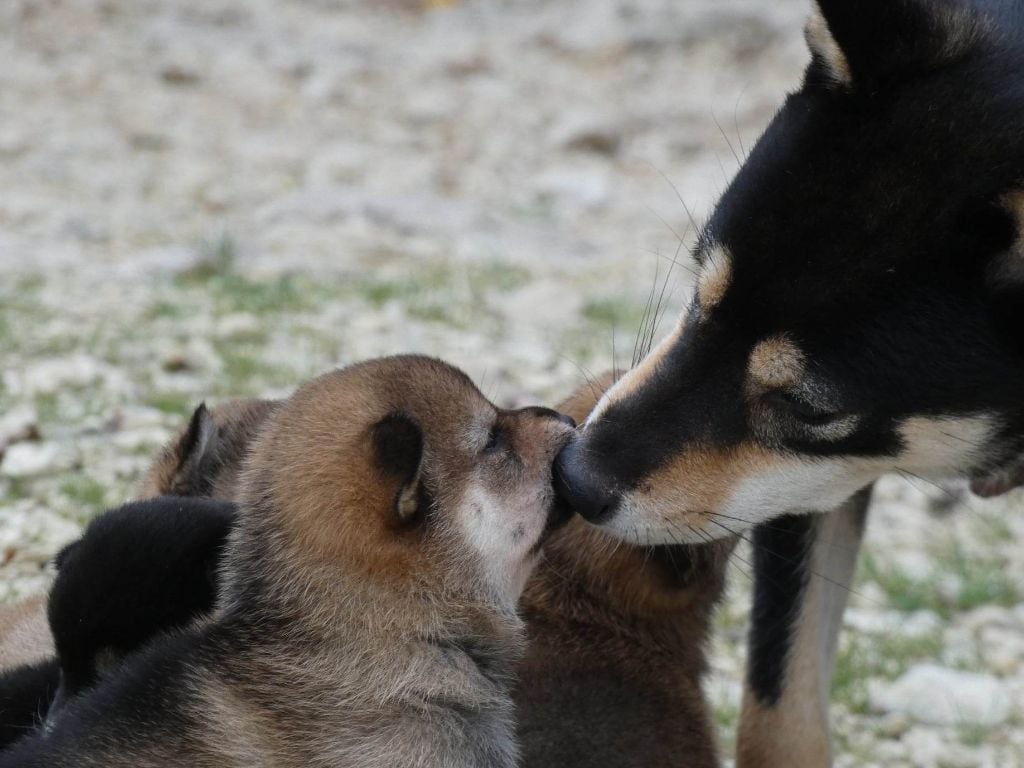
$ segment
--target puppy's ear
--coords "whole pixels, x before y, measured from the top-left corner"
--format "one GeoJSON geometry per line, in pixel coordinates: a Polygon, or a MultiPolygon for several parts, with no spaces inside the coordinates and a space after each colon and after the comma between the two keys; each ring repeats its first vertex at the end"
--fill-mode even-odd
{"type": "Polygon", "coordinates": [[[68,559],[81,544],[81,540],[76,540],[66,545],[54,556],[53,561],[54,565],[58,571],[62,570],[68,559]]]}
{"type": "Polygon", "coordinates": [[[203,470],[203,465],[214,453],[217,441],[217,428],[210,411],[202,402],[194,411],[187,428],[173,449],[177,464],[167,488],[162,490],[179,495],[202,495],[209,492],[209,478],[203,470]]]}
{"type": "Polygon", "coordinates": [[[806,75],[807,82],[847,87],[870,92],[886,82],[934,68],[965,54],[987,35],[987,25],[983,16],[965,3],[954,0],[817,0],[817,11],[808,23],[805,34],[813,58],[806,75]]]}
{"type": "Polygon", "coordinates": [[[422,519],[426,512],[427,499],[422,487],[421,469],[424,449],[423,431],[414,420],[405,414],[393,412],[381,420],[373,427],[373,454],[377,468],[385,478],[397,484],[397,490],[394,497],[393,510],[396,520],[403,525],[415,523],[422,519]]]}

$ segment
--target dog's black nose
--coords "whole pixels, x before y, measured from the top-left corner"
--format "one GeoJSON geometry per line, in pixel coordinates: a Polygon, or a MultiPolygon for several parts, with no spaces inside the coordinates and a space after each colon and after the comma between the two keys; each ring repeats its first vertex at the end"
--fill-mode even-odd
{"type": "Polygon", "coordinates": [[[555,491],[559,496],[591,523],[599,523],[613,514],[618,503],[618,496],[613,490],[601,482],[601,478],[594,473],[587,465],[578,439],[574,439],[561,450],[556,458],[553,471],[555,491]]]}

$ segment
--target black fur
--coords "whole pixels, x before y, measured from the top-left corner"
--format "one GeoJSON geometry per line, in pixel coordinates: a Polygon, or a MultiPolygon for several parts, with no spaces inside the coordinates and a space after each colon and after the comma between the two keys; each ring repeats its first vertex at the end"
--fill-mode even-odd
{"type": "Polygon", "coordinates": [[[1019,455],[1024,443],[1024,284],[993,284],[992,271],[1008,257],[1020,235],[1005,204],[1007,194],[1024,188],[1024,6],[1021,0],[828,2],[822,8],[840,43],[850,48],[851,85],[834,84],[815,57],[799,90],[789,96],[722,197],[703,232],[694,256],[700,261],[719,245],[729,252],[732,278],[721,302],[708,312],[695,300],[684,332],[662,365],[638,391],[612,405],[584,433],[582,444],[563,464],[565,483],[585,502],[597,477],[604,488],[599,509],[614,507],[614,490],[640,486],[652,472],[687,446],[726,451],[742,443],[759,443],[777,452],[808,456],[898,456],[904,446],[899,427],[910,416],[996,415],[1003,431],[977,450],[981,460],[963,471],[982,471],[1019,455]],[[772,395],[748,406],[744,384],[747,361],[753,345],[776,334],[791,338],[805,354],[809,379],[828,395],[828,412],[857,416],[854,432],[836,443],[809,438],[802,424],[808,407],[799,393],[789,399],[772,395]],[[767,437],[756,430],[755,405],[782,426],[767,437]],[[960,11],[951,27],[939,11],[960,11]]]}
{"type": "Polygon", "coordinates": [[[201,636],[197,631],[159,636],[141,651],[127,659],[118,674],[107,677],[79,696],[69,699],[60,714],[59,725],[44,737],[40,734],[19,740],[7,751],[0,753],[0,768],[58,768],[87,764],[92,752],[118,751],[118,743],[131,741],[133,732],[144,730],[155,740],[174,744],[191,724],[182,713],[181,703],[195,694],[187,680],[186,666],[200,658],[201,636]]]}
{"type": "Polygon", "coordinates": [[[809,515],[790,515],[776,519],[771,525],[755,527],[753,537],[753,565],[755,573],[755,587],[749,641],[747,677],[751,690],[762,704],[774,705],[782,695],[792,632],[798,621],[804,592],[808,582],[808,559],[814,531],[814,518],[809,515]]]}
{"type": "Polygon", "coordinates": [[[44,720],[59,683],[60,671],[55,658],[34,664],[20,666],[0,673],[0,752],[17,740],[33,731],[44,720]]]}
{"type": "Polygon", "coordinates": [[[81,539],[58,554],[58,575],[49,597],[48,614],[61,667],[61,697],[64,701],[96,683],[102,675],[101,661],[118,663],[123,657],[140,648],[156,634],[183,626],[212,608],[216,593],[216,568],[225,541],[236,516],[233,503],[180,497],[164,497],[130,504],[108,512],[91,522],[81,539]]]}
{"type": "Polygon", "coordinates": [[[407,481],[413,478],[419,467],[423,451],[423,434],[419,426],[409,417],[403,414],[395,413],[384,418],[375,425],[373,432],[373,442],[377,464],[381,471],[407,481]]]}

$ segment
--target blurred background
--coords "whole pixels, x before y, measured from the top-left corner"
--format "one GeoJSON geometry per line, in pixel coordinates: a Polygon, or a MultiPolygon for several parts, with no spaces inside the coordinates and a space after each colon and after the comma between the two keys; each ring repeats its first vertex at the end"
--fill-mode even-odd
{"type": "MultiPolygon", "coordinates": [[[[462,366],[499,404],[554,403],[614,363],[628,367],[651,291],[662,297],[662,322],[647,331],[661,336],[688,298],[693,276],[685,245],[670,272],[674,254],[704,216],[807,62],[801,34],[809,0],[5,0],[0,5],[0,515],[0,601],[12,601],[47,587],[46,560],[94,514],[129,497],[147,463],[199,402],[284,393],[312,374],[365,357],[408,350],[442,356],[462,366]]],[[[834,682],[838,766],[1024,766],[1024,501],[1019,495],[987,503],[916,480],[885,479],[878,493],[834,682]]],[[[709,690],[728,751],[738,715],[750,581],[747,554],[741,550],[720,617],[709,690]]]]}

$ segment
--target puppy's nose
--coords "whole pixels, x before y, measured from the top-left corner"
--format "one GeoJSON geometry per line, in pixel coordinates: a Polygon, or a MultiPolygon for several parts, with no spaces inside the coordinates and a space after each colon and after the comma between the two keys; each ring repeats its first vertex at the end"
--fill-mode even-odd
{"type": "Polygon", "coordinates": [[[522,409],[523,413],[536,416],[542,418],[553,418],[572,428],[576,428],[577,424],[573,418],[565,414],[559,412],[552,409],[538,406],[532,406],[522,409]]]}
{"type": "Polygon", "coordinates": [[[557,412],[553,412],[558,420],[562,423],[574,429],[578,426],[576,422],[571,416],[563,413],[557,412]]]}
{"type": "Polygon", "coordinates": [[[553,470],[554,487],[559,496],[591,523],[598,524],[613,515],[619,502],[618,494],[611,488],[601,482],[601,478],[588,467],[578,439],[574,439],[561,449],[556,458],[553,470]]]}

